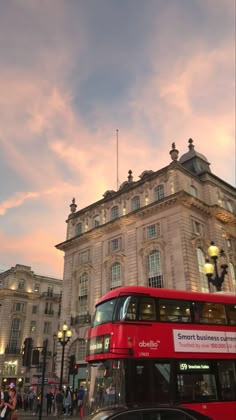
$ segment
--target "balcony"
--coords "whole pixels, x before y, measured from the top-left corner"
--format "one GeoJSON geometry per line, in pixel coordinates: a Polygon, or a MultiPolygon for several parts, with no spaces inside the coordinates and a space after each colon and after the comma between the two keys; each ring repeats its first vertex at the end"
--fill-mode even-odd
{"type": "Polygon", "coordinates": [[[91,322],[91,316],[90,314],[87,314],[83,315],[78,315],[74,317],[71,316],[71,326],[86,324],[90,324],[91,322]]]}
{"type": "Polygon", "coordinates": [[[5,349],[5,354],[10,354],[14,355],[22,353],[21,352],[21,348],[16,347],[18,346],[12,345],[8,345],[5,349]]]}
{"type": "Polygon", "coordinates": [[[54,314],[54,310],[45,310],[44,313],[46,315],[53,316],[54,314]]]}
{"type": "Polygon", "coordinates": [[[47,292],[43,292],[41,295],[43,298],[55,300],[60,300],[61,298],[61,294],[59,293],[53,293],[47,292]]]}

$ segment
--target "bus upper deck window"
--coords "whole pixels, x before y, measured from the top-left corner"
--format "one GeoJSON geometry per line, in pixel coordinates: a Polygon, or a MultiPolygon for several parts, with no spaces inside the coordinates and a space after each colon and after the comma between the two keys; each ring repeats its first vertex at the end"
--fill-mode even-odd
{"type": "Polygon", "coordinates": [[[191,314],[189,302],[185,301],[178,300],[172,299],[161,299],[163,298],[159,299],[160,315],[160,320],[166,322],[179,322],[184,323],[191,322],[191,318],[190,314],[191,314]]]}
{"type": "Polygon", "coordinates": [[[137,318],[137,298],[133,296],[126,296],[120,298],[118,303],[117,308],[115,319],[122,320],[135,321],[137,318]]]}
{"type": "Polygon", "coordinates": [[[226,323],[226,318],[225,307],[223,304],[213,303],[198,303],[200,311],[200,322],[202,323],[215,324],[221,324],[225,325],[226,323]]]}
{"type": "Polygon", "coordinates": [[[150,321],[155,321],[156,319],[156,308],[155,301],[153,298],[143,297],[141,299],[140,297],[139,310],[139,320],[150,321]]]}
{"type": "Polygon", "coordinates": [[[228,305],[228,309],[229,321],[230,325],[236,325],[236,305],[228,305]]]}

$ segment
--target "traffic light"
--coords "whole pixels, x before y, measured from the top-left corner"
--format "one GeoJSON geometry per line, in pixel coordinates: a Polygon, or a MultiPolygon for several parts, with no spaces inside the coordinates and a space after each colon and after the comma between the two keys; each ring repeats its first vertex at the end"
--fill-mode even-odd
{"type": "Polygon", "coordinates": [[[30,367],[31,363],[31,359],[33,343],[33,339],[31,337],[27,337],[24,341],[23,352],[22,366],[26,367],[30,367]]]}
{"type": "Polygon", "coordinates": [[[78,372],[78,365],[76,364],[74,364],[73,369],[73,373],[75,376],[78,372]]]}
{"type": "Polygon", "coordinates": [[[38,349],[34,349],[32,352],[32,365],[39,365],[39,359],[40,353],[38,349]]]}
{"type": "Polygon", "coordinates": [[[73,374],[74,370],[74,365],[76,364],[76,360],[75,355],[71,355],[70,357],[69,364],[69,374],[73,374]]]}

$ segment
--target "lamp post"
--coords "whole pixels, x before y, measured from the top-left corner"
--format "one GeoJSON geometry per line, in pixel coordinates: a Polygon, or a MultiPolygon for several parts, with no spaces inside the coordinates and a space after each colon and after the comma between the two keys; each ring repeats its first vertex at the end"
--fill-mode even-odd
{"type": "Polygon", "coordinates": [[[69,342],[71,337],[72,337],[72,332],[68,327],[65,321],[61,329],[59,330],[57,334],[58,341],[62,346],[62,352],[61,365],[60,380],[59,387],[61,390],[62,386],[63,378],[64,360],[65,347],[68,342],[69,342]]]}
{"type": "Polygon", "coordinates": [[[55,373],[55,359],[57,354],[55,350],[56,350],[56,345],[57,335],[55,334],[53,334],[53,352],[52,367],[52,372],[55,373]]]}
{"type": "Polygon", "coordinates": [[[225,254],[223,250],[218,248],[212,241],[208,249],[208,254],[211,259],[213,263],[210,262],[209,258],[206,259],[206,264],[205,262],[204,269],[205,273],[208,279],[208,282],[213,284],[216,288],[217,291],[221,291],[225,276],[227,273],[228,264],[220,264],[221,272],[219,275],[217,260],[218,262],[218,257],[224,257],[225,254]]]}

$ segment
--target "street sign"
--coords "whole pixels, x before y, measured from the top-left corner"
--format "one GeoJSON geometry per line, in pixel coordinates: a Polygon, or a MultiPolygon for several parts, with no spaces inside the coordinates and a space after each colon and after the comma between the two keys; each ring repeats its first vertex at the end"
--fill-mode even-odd
{"type": "MultiPolygon", "coordinates": [[[[42,378],[38,378],[38,384],[42,384],[42,378]]],[[[48,378],[45,378],[44,380],[44,384],[48,384],[48,378]]]]}

